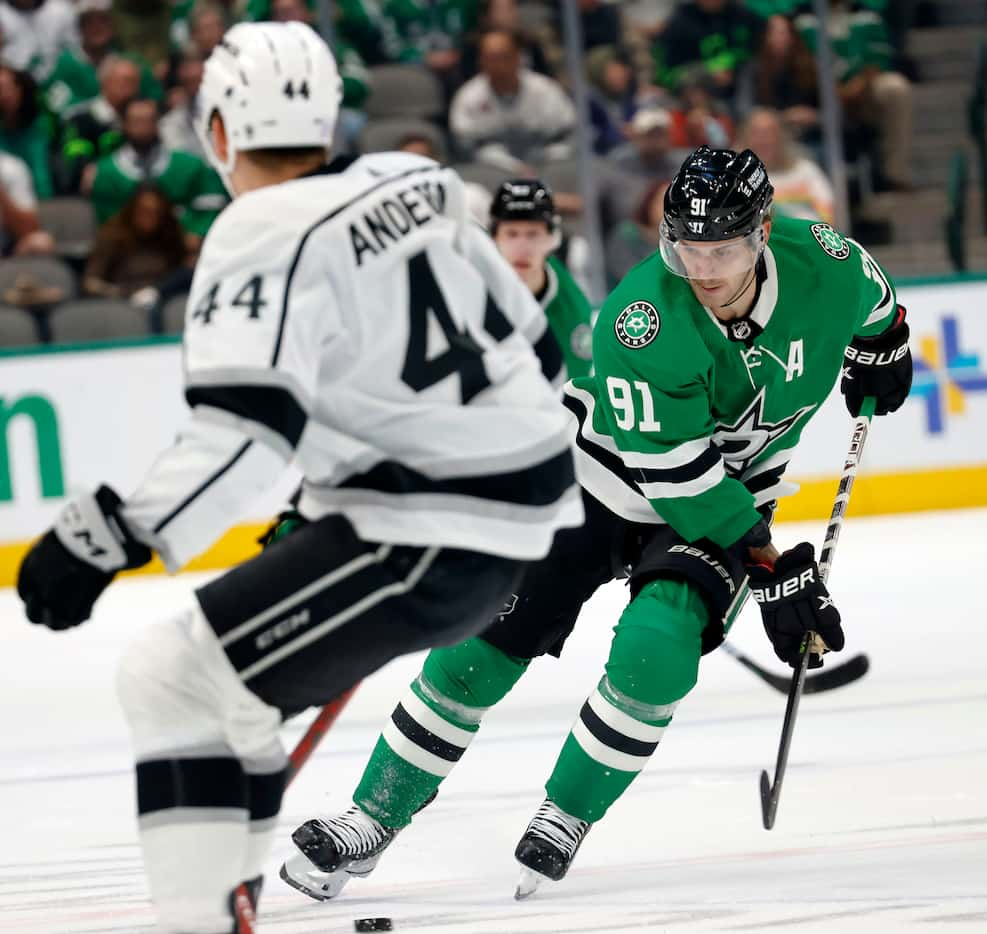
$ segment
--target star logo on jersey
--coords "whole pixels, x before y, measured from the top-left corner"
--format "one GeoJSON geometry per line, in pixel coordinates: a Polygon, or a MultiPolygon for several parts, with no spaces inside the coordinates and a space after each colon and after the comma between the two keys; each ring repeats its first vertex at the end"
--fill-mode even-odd
{"type": "Polygon", "coordinates": [[[850,245],[837,231],[827,224],[818,223],[812,225],[810,229],[815,239],[826,253],[833,258],[839,260],[846,260],[850,254],[850,245]]]}
{"type": "Polygon", "coordinates": [[[767,448],[797,425],[810,412],[816,408],[815,404],[802,407],[791,415],[777,422],[768,422],[764,417],[766,389],[762,388],[755,398],[733,425],[718,425],[712,440],[724,460],[728,472],[734,476],[740,475],[759,459],[767,448]]]}
{"type": "Polygon", "coordinates": [[[820,602],[819,611],[829,608],[835,608],[834,601],[830,596],[818,595],[817,598],[820,602]]]}
{"type": "Polygon", "coordinates": [[[592,359],[592,330],[589,324],[579,324],[572,331],[570,335],[570,348],[572,353],[579,359],[588,360],[592,359]]]}
{"type": "Polygon", "coordinates": [[[658,333],[660,328],[660,319],[656,308],[647,301],[636,301],[624,308],[615,321],[614,328],[617,339],[625,346],[632,349],[638,349],[650,343],[658,333]]]}

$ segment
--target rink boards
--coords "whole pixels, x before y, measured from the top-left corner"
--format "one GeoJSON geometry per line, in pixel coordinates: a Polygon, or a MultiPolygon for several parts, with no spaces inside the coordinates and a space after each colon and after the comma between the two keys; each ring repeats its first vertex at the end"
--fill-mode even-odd
{"type": "MultiPolygon", "coordinates": [[[[48,525],[68,496],[106,481],[124,494],[137,484],[156,455],[172,441],[184,418],[181,346],[171,338],[144,341],[2,352],[3,388],[0,398],[0,586],[12,583],[17,563],[26,543],[48,525]]],[[[857,515],[987,505],[987,276],[918,281],[899,288],[899,299],[908,307],[916,372],[912,396],[899,413],[876,424],[854,496],[852,511],[857,515]]],[[[788,474],[802,485],[801,493],[782,504],[780,519],[811,519],[829,515],[851,423],[836,390],[808,427],[788,474]]],[[[256,549],[255,538],[295,485],[295,476],[288,476],[278,488],[252,506],[241,524],[194,563],[196,568],[226,567],[256,549]]]]}

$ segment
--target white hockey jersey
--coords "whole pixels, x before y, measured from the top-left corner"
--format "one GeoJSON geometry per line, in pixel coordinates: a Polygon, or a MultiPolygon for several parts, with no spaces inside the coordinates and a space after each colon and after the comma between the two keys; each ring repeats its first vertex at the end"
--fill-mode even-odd
{"type": "Polygon", "coordinates": [[[192,418],[124,507],[128,525],[174,570],[211,544],[295,461],[305,476],[297,509],[308,518],[342,512],[365,540],[454,547],[531,560],[545,555],[558,528],[581,524],[582,512],[569,449],[568,416],[543,374],[532,346],[550,339],[540,307],[485,234],[467,218],[462,182],[454,172],[420,156],[389,152],[363,157],[348,165],[242,195],[219,216],[205,240],[190,295],[184,337],[186,392],[192,418]]]}

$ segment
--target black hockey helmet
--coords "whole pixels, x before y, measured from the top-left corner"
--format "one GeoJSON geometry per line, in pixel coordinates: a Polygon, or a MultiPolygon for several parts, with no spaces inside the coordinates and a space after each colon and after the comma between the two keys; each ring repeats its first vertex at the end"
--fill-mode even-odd
{"type": "Polygon", "coordinates": [[[497,189],[490,207],[490,231],[495,234],[498,223],[502,221],[543,221],[551,233],[556,232],[559,221],[555,208],[552,190],[539,178],[518,178],[504,181],[497,189]]]}
{"type": "Polygon", "coordinates": [[[685,161],[667,189],[664,198],[663,236],[672,242],[684,239],[696,241],[717,241],[746,236],[758,229],[770,210],[773,192],[765,167],[759,157],[748,148],[739,153],[727,149],[715,150],[703,145],[693,152],[685,161]]]}

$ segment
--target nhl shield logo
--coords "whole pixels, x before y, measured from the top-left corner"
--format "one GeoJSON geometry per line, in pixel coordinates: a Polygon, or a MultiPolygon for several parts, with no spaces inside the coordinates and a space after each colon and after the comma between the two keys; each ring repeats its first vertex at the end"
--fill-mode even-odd
{"type": "Polygon", "coordinates": [[[732,335],[735,340],[742,341],[746,340],[752,335],[752,329],[750,323],[744,320],[731,323],[730,328],[732,335]]]}
{"type": "Polygon", "coordinates": [[[651,343],[660,330],[660,319],[656,308],[647,301],[636,301],[624,308],[615,321],[614,328],[617,339],[625,346],[632,349],[638,349],[651,343]]]}
{"type": "Polygon", "coordinates": [[[837,231],[827,224],[818,223],[811,226],[810,230],[817,242],[828,255],[837,260],[846,260],[850,254],[850,245],[837,231]]]}

